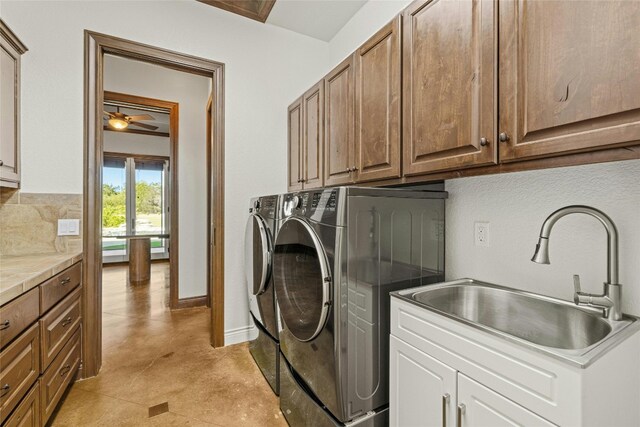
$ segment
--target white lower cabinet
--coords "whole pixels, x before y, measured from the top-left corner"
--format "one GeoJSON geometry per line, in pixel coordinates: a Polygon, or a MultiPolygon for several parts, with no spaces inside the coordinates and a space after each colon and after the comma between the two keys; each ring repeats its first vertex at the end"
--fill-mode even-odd
{"type": "Polygon", "coordinates": [[[398,427],[441,427],[452,426],[475,427],[530,426],[543,427],[555,425],[444,364],[403,341],[391,335],[390,343],[390,425],[398,427]]]}
{"type": "Polygon", "coordinates": [[[489,427],[528,426],[545,427],[554,425],[530,411],[462,374],[457,373],[458,393],[457,413],[460,417],[459,426],[468,427],[489,427]]]}
{"type": "Polygon", "coordinates": [[[390,425],[399,427],[428,426],[440,426],[455,425],[456,391],[456,371],[395,337],[390,336],[390,425]]]}

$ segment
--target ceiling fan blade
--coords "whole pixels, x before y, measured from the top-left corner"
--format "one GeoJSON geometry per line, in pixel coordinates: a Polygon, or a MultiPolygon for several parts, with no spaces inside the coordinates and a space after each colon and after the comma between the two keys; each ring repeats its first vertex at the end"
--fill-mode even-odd
{"type": "Polygon", "coordinates": [[[148,114],[145,114],[141,115],[135,115],[127,116],[129,120],[133,121],[148,120],[154,120],[156,119],[152,116],[148,114]]]}
{"type": "Polygon", "coordinates": [[[153,130],[157,130],[158,128],[159,127],[143,123],[132,121],[130,121],[129,124],[132,125],[138,126],[146,129],[153,130]]]}
{"type": "Polygon", "coordinates": [[[104,115],[108,115],[110,118],[115,116],[114,115],[112,112],[104,111],[103,112],[104,115]]]}

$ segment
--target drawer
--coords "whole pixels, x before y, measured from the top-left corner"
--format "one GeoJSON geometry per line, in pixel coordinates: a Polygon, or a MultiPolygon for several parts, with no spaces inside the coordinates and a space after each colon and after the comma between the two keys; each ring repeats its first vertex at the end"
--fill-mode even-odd
{"type": "Polygon", "coordinates": [[[39,346],[39,329],[36,323],[15,340],[0,353],[0,424],[4,425],[4,421],[27,393],[38,377],[40,371],[39,366],[40,357],[39,346]]]}
{"type": "Polygon", "coordinates": [[[35,384],[11,416],[7,419],[6,424],[3,424],[4,427],[40,427],[40,393],[39,382],[36,382],[35,384]]]}
{"type": "Polygon", "coordinates": [[[81,317],[80,298],[81,286],[77,288],[39,320],[40,327],[41,371],[44,372],[64,346],[80,323],[81,317]]]}
{"type": "Polygon", "coordinates": [[[24,294],[0,308],[0,348],[3,348],[39,318],[39,288],[35,288],[24,294]]]}
{"type": "Polygon", "coordinates": [[[40,379],[40,393],[41,419],[43,426],[48,421],[68,386],[74,378],[80,363],[80,357],[81,351],[80,346],[81,328],[77,327],[71,338],[56,357],[40,379]]]}
{"type": "Polygon", "coordinates": [[[77,263],[48,280],[40,285],[40,315],[44,314],[67,295],[80,284],[81,278],[81,263],[77,263]]]}

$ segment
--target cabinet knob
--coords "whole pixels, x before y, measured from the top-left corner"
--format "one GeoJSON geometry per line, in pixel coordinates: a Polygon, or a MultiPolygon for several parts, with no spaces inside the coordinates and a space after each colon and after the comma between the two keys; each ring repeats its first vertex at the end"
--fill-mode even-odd
{"type": "Polygon", "coordinates": [[[8,383],[6,384],[4,384],[0,389],[0,397],[2,397],[6,395],[9,391],[11,387],[8,383]]]}
{"type": "Polygon", "coordinates": [[[509,135],[507,133],[503,132],[499,134],[499,141],[503,143],[505,143],[509,141],[510,139],[509,135]]]}
{"type": "Polygon", "coordinates": [[[480,145],[483,147],[488,145],[489,143],[490,142],[486,139],[488,138],[482,137],[480,140],[480,145]]]}
{"type": "Polygon", "coordinates": [[[352,172],[354,172],[358,171],[358,168],[355,166],[354,165],[351,169],[352,172]]]}
{"type": "Polygon", "coordinates": [[[0,166],[3,166],[4,164],[4,163],[1,159],[0,161],[0,166]]]}
{"type": "Polygon", "coordinates": [[[353,170],[349,167],[348,167],[345,172],[347,173],[351,173],[352,171],[353,170]]]}

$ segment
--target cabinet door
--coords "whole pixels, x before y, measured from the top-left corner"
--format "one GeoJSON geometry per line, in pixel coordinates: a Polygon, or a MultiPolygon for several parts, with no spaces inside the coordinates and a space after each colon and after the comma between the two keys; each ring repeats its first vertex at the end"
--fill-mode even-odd
{"type": "Polygon", "coordinates": [[[347,184],[353,181],[351,170],[355,167],[353,151],[354,139],[354,110],[355,104],[353,55],[351,55],[328,74],[325,79],[325,186],[347,184]]]}
{"type": "Polygon", "coordinates": [[[3,38],[4,32],[0,36],[0,183],[5,186],[18,187],[20,178],[19,171],[19,100],[20,54],[3,38]]]}
{"type": "Polygon", "coordinates": [[[504,132],[508,140],[500,145],[500,158],[507,161],[581,151],[586,151],[614,144],[620,145],[640,140],[640,12],[640,1],[585,1],[579,2],[553,1],[509,0],[500,3],[499,114],[499,132],[504,132]]]}
{"type": "Polygon", "coordinates": [[[302,173],[301,169],[302,153],[302,98],[300,98],[288,107],[288,191],[297,191],[302,189],[302,173]]]}
{"type": "Polygon", "coordinates": [[[390,407],[390,425],[399,427],[428,426],[455,426],[456,388],[456,371],[399,339],[390,335],[390,407]]]}
{"type": "Polygon", "coordinates": [[[494,0],[428,0],[413,2],[403,13],[403,170],[405,175],[410,175],[496,163],[497,159],[497,150],[494,138],[496,131],[496,77],[495,73],[496,53],[495,47],[497,35],[494,0]]]}
{"type": "Polygon", "coordinates": [[[487,426],[496,427],[523,427],[532,426],[539,427],[555,425],[521,406],[487,388],[464,375],[458,373],[458,412],[461,416],[461,426],[468,427],[483,427],[487,426]]]}
{"type": "Polygon", "coordinates": [[[320,81],[303,95],[302,102],[303,124],[303,141],[302,145],[303,149],[302,171],[303,189],[321,188],[323,186],[324,130],[324,81],[320,81]]]}
{"type": "Polygon", "coordinates": [[[357,169],[354,173],[355,181],[360,182],[381,179],[400,177],[401,121],[401,34],[401,17],[399,16],[386,25],[357,50],[355,58],[356,86],[355,152],[357,169]]]}

